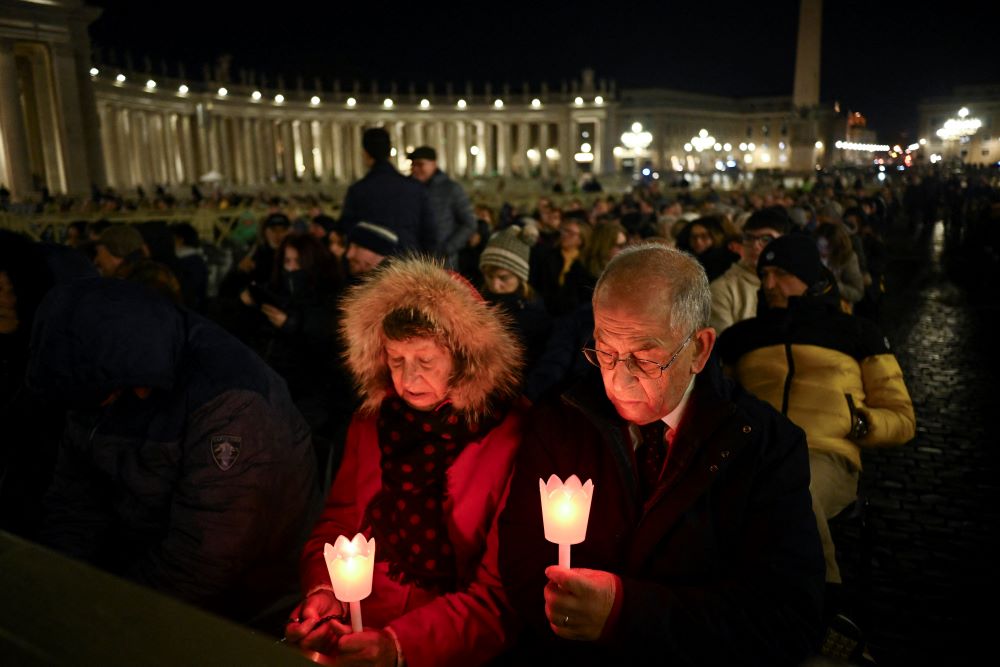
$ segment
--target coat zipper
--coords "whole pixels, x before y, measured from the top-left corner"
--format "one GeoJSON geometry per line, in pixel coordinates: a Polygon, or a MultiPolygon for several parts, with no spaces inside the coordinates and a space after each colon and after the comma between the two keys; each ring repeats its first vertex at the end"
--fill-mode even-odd
{"type": "Polygon", "coordinates": [[[795,370],[794,358],[792,352],[791,344],[786,342],[785,346],[786,358],[788,366],[788,371],[784,386],[781,412],[784,416],[788,417],[789,400],[791,385],[795,370]]]}

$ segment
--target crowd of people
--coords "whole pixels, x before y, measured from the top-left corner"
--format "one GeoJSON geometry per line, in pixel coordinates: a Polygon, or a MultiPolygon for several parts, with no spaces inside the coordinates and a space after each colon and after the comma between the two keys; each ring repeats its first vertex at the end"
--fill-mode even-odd
{"type": "Polygon", "coordinates": [[[0,230],[0,406],[11,437],[0,450],[0,527],[345,664],[413,665],[534,664],[559,658],[591,665],[657,659],[684,664],[798,664],[817,652],[861,659],[864,640],[830,641],[831,620],[846,613],[829,521],[855,501],[865,448],[905,444],[915,434],[915,417],[901,369],[877,325],[887,259],[886,234],[912,221],[914,234],[939,210],[919,182],[905,190],[823,176],[808,189],[689,193],[642,183],[625,196],[598,194],[589,202],[541,197],[530,207],[474,205],[461,186],[438,167],[433,146],[414,149],[410,177],[391,166],[389,134],[373,127],[362,136],[367,175],[350,187],[336,218],[316,208],[305,216],[289,216],[277,201],[262,217],[238,216],[224,240],[232,265],[213,265],[207,244],[189,224],[72,224],[56,244],[0,230]],[[536,481],[553,475],[593,480],[596,489],[586,541],[574,548],[573,569],[555,565],[555,547],[544,540],[536,481]],[[359,532],[378,540],[377,561],[364,632],[353,633],[327,573],[322,545],[359,532]]]}

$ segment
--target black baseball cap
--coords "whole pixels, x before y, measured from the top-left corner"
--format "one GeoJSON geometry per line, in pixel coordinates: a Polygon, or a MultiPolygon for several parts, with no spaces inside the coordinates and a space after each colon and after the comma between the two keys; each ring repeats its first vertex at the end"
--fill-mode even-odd
{"type": "Polygon", "coordinates": [[[437,161],[437,155],[435,149],[429,146],[420,146],[408,154],[407,158],[411,160],[424,160],[437,161]]]}

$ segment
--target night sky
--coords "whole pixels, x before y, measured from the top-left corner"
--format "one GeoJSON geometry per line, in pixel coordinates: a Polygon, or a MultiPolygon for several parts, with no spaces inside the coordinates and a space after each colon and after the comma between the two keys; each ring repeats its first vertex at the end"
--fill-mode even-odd
{"type": "MultiPolygon", "coordinates": [[[[234,79],[241,67],[268,73],[271,84],[281,72],[289,88],[301,73],[308,89],[317,75],[329,86],[338,77],[344,89],[357,77],[365,91],[376,78],[386,90],[393,79],[404,93],[412,80],[420,91],[425,83],[452,81],[463,91],[465,81],[492,81],[495,91],[507,80],[516,92],[522,81],[548,81],[553,88],[590,65],[599,77],[614,78],[620,87],[659,87],[732,96],[792,94],[798,0],[723,2],[602,2],[552,3],[505,0],[493,2],[412,2],[401,8],[373,1],[311,3],[284,1],[253,8],[248,4],[178,1],[150,4],[141,13],[130,0],[90,0],[105,11],[91,27],[92,41],[121,63],[126,49],[138,68],[148,55],[157,73],[164,58],[172,76],[180,60],[191,78],[201,78],[202,64],[230,53],[234,79]]],[[[864,113],[883,142],[915,137],[918,101],[927,96],[949,95],[956,84],[1000,83],[1000,56],[995,37],[1000,27],[1000,2],[936,2],[931,12],[914,2],[828,1],[824,3],[821,99],[864,113]]]]}

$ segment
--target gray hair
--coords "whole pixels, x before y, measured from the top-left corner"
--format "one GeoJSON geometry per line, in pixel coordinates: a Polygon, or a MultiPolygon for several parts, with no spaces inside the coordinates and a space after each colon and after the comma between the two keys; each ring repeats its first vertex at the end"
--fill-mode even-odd
{"type": "Polygon", "coordinates": [[[712,299],[707,276],[701,264],[689,254],[658,243],[642,243],[624,249],[609,262],[596,285],[593,298],[595,306],[602,289],[628,290],[632,293],[648,297],[649,306],[660,308],[674,335],[685,336],[692,331],[709,326],[712,299]]]}

